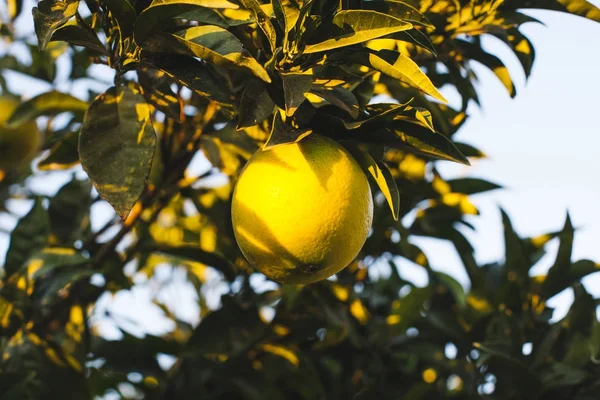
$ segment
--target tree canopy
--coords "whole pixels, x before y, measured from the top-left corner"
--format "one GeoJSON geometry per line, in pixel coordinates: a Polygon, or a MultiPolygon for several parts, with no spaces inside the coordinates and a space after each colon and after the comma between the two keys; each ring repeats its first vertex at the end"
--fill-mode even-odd
{"type": "Polygon", "coordinates": [[[6,113],[0,132],[36,121],[44,138],[34,161],[0,170],[0,213],[14,219],[13,204],[27,205],[29,210],[3,238],[10,239],[0,282],[0,399],[178,398],[183,399],[540,399],[590,400],[600,398],[600,324],[596,315],[597,302],[580,282],[600,267],[595,260],[572,260],[574,229],[568,214],[562,230],[535,237],[521,237],[503,210],[505,257],[491,264],[479,265],[465,233],[479,213],[470,197],[500,188],[498,184],[474,177],[445,180],[437,165],[450,162],[467,164],[486,155],[456,135],[469,116],[467,105],[480,102],[474,63],[489,68],[513,97],[517,91],[505,63],[482,45],[482,39],[493,35],[513,51],[528,78],[535,58],[534,44],[521,32],[522,25],[540,23],[526,9],[547,9],[600,22],[600,9],[585,0],[101,0],[41,0],[31,11],[23,0],[0,0],[7,5],[0,28],[1,96],[18,99],[20,105],[6,113]],[[332,138],[348,149],[370,179],[375,205],[372,231],[358,258],[333,278],[309,285],[286,285],[261,281],[238,249],[231,225],[231,193],[245,163],[256,150],[298,141],[314,132],[332,138]],[[157,271],[166,269],[194,288],[200,323],[185,321],[178,309],[189,305],[166,305],[158,290],[152,301],[173,327],[164,335],[133,335],[126,322],[97,306],[102,298],[155,281],[157,271]],[[429,236],[452,244],[470,280],[467,287],[430,265],[427,255],[410,239],[429,236]],[[10,72],[53,85],[51,90],[26,99],[6,81],[10,72]],[[576,298],[564,320],[554,321],[547,300],[571,287],[576,298]],[[426,271],[429,283],[422,288],[398,274],[398,259],[408,260],[426,271]],[[552,239],[560,242],[557,257],[546,275],[530,273],[552,239]],[[54,194],[30,185],[32,178],[52,179],[67,176],[69,180],[54,194]],[[97,327],[100,319],[116,321],[120,338],[107,338],[97,327]],[[110,204],[112,213],[103,226],[92,226],[99,204],[110,204]],[[441,92],[453,87],[462,101],[450,105],[441,92]]]}

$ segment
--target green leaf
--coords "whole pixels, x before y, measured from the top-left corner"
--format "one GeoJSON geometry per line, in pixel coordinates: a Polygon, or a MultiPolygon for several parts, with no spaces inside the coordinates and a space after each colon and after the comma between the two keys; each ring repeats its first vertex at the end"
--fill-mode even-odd
{"type": "Polygon", "coordinates": [[[366,66],[381,72],[405,84],[415,88],[432,97],[446,104],[447,101],[417,64],[407,56],[392,50],[381,50],[377,51],[369,49],[364,49],[359,51],[352,51],[340,52],[331,58],[335,61],[339,61],[355,63],[366,66]]]}
{"type": "Polygon", "coordinates": [[[525,250],[521,239],[514,230],[509,217],[504,210],[501,209],[501,213],[504,230],[505,252],[505,267],[507,272],[514,271],[521,284],[522,284],[528,281],[528,273],[531,266],[528,259],[525,254],[525,250]]]}
{"type": "Polygon", "coordinates": [[[7,123],[8,126],[17,126],[23,123],[33,120],[38,117],[43,115],[47,116],[54,115],[64,112],[72,112],[81,115],[88,109],[88,103],[77,98],[69,94],[55,91],[51,91],[39,95],[31,99],[20,104],[14,111],[7,123]]]}
{"type": "Polygon", "coordinates": [[[141,67],[137,69],[139,82],[143,90],[143,94],[147,101],[159,110],[169,117],[179,121],[181,117],[181,105],[178,96],[172,91],[171,87],[172,79],[167,79],[170,77],[164,72],[149,68],[141,67]]]}
{"type": "Polygon", "coordinates": [[[91,204],[90,192],[91,188],[89,181],[82,181],[73,179],[59,189],[55,196],[50,201],[48,212],[51,224],[52,244],[56,243],[70,245],[89,227],[89,208],[91,204]]]}
{"type": "Polygon", "coordinates": [[[425,303],[429,300],[432,295],[433,290],[431,286],[421,288],[413,287],[407,295],[400,299],[400,304],[398,308],[393,310],[391,315],[398,315],[400,318],[399,323],[393,326],[395,332],[403,333],[415,323],[420,316],[424,308],[425,303]]]}
{"type": "Polygon", "coordinates": [[[511,48],[521,64],[527,79],[530,75],[535,58],[535,50],[531,41],[516,28],[513,28],[498,32],[494,31],[490,33],[506,43],[511,48]]]}
{"type": "Polygon", "coordinates": [[[437,51],[429,36],[425,33],[420,30],[416,29],[409,30],[397,33],[391,36],[397,40],[404,41],[419,46],[428,51],[435,57],[437,57],[437,51]]]}
{"type": "Polygon", "coordinates": [[[574,230],[568,213],[562,230],[559,234],[560,243],[557,255],[555,261],[548,271],[546,278],[543,283],[542,290],[547,297],[557,293],[568,286],[573,281],[568,278],[570,274],[572,250],[574,237],[574,230]]]}
{"type": "Polygon", "coordinates": [[[312,88],[313,78],[312,72],[289,73],[281,72],[280,75],[283,82],[284,95],[285,99],[285,110],[287,116],[292,116],[300,105],[305,99],[305,94],[309,92],[312,88]]]}
{"type": "Polygon", "coordinates": [[[112,16],[116,19],[122,34],[122,39],[130,38],[133,34],[134,20],[135,22],[137,16],[132,4],[127,0],[102,0],[102,4],[110,11],[112,16]]]}
{"type": "Polygon", "coordinates": [[[344,10],[336,13],[331,21],[326,21],[322,22],[318,29],[304,49],[304,53],[308,54],[318,52],[325,51],[361,43],[397,32],[403,31],[413,28],[412,24],[388,15],[374,11],[366,10],[344,10]]]}
{"type": "Polygon", "coordinates": [[[135,41],[141,45],[158,26],[160,30],[160,22],[173,18],[183,18],[200,22],[204,24],[215,25],[225,28],[229,25],[214,9],[237,9],[239,6],[226,0],[203,0],[201,3],[194,0],[154,0],[139,16],[135,22],[134,33],[135,41]]]}
{"type": "Polygon", "coordinates": [[[343,123],[345,128],[349,130],[357,130],[361,132],[368,133],[387,127],[390,123],[396,117],[409,108],[407,103],[403,104],[387,103],[376,103],[378,104],[367,105],[365,108],[370,117],[355,121],[344,121],[343,123]]]}
{"type": "Polygon", "coordinates": [[[155,148],[156,136],[150,118],[150,110],[136,83],[130,83],[126,86],[112,87],[94,100],[86,113],[79,137],[79,152],[82,166],[94,184],[99,194],[113,206],[121,218],[125,218],[144,190],[146,180],[150,172],[155,148]]]}
{"type": "Polygon", "coordinates": [[[480,150],[468,144],[467,144],[460,142],[456,142],[455,140],[454,144],[459,151],[467,157],[476,158],[485,158],[487,157],[485,153],[484,153],[480,150]]]}
{"type": "Polygon", "coordinates": [[[435,28],[435,26],[416,8],[404,2],[395,0],[370,0],[368,1],[364,1],[363,5],[365,9],[375,11],[392,16],[398,19],[412,23],[412,24],[430,28],[435,28]]]}
{"type": "Polygon", "coordinates": [[[65,134],[59,141],[52,145],[48,155],[37,164],[37,168],[44,171],[55,170],[65,170],[73,167],[79,163],[78,145],[79,137],[79,131],[73,131],[65,134]]]}
{"type": "Polygon", "coordinates": [[[496,184],[482,179],[474,178],[461,178],[457,179],[449,180],[447,182],[450,186],[452,192],[457,193],[461,193],[469,195],[485,192],[502,188],[502,186],[496,184]]]}
{"type": "Polygon", "coordinates": [[[224,273],[227,278],[231,280],[235,279],[236,273],[236,268],[225,256],[214,252],[207,252],[198,247],[188,246],[157,246],[150,251],[166,254],[177,258],[190,260],[211,266],[224,273]]]}
{"type": "Polygon", "coordinates": [[[142,46],[147,50],[160,53],[177,53],[200,58],[213,64],[217,67],[236,68],[243,68],[247,69],[259,78],[270,83],[271,79],[265,69],[243,47],[242,43],[230,32],[220,27],[207,25],[188,28],[175,34],[159,33],[150,37],[142,46]]]}
{"type": "Polygon", "coordinates": [[[327,87],[323,85],[313,85],[312,93],[324,99],[333,105],[346,112],[353,118],[358,118],[360,109],[358,101],[355,95],[349,90],[339,86],[333,87],[327,87]]]}
{"type": "Polygon", "coordinates": [[[399,191],[395,181],[389,169],[385,163],[381,161],[376,161],[369,153],[347,143],[346,147],[351,153],[366,174],[372,178],[379,188],[386,199],[394,220],[398,222],[399,214],[400,200],[399,191]]]}
{"type": "Polygon", "coordinates": [[[245,87],[240,97],[237,116],[238,117],[237,130],[256,125],[272,115],[275,107],[275,104],[269,95],[265,84],[263,81],[256,79],[252,79],[245,87]]]}
{"type": "Polygon", "coordinates": [[[300,11],[303,5],[303,1],[293,0],[272,0],[273,9],[278,21],[283,21],[283,27],[285,34],[285,39],[287,42],[287,38],[290,31],[295,28],[297,22],[300,16],[300,11]]]}
{"type": "Polygon", "coordinates": [[[77,46],[82,46],[106,56],[111,55],[104,45],[98,38],[98,37],[89,30],[77,25],[68,24],[55,31],[51,38],[51,41],[64,41],[77,46]]]}
{"type": "MultiPolygon", "coordinates": [[[[80,266],[89,263],[89,259],[85,257],[80,253],[71,248],[49,247],[33,254],[31,258],[42,262],[40,268],[36,270],[32,276],[33,280],[41,279],[47,276],[58,268],[80,266]]],[[[57,295],[54,291],[53,295],[57,295]]]]}
{"type": "Polygon", "coordinates": [[[51,0],[41,0],[33,10],[33,17],[40,50],[45,50],[54,32],[68,21],[72,17],[76,14],[79,4],[79,0],[67,0],[63,1],[51,0]]]}
{"type": "Polygon", "coordinates": [[[260,4],[257,0],[240,0],[241,4],[252,13],[259,27],[265,35],[269,43],[271,52],[273,54],[275,54],[275,50],[277,47],[277,37],[275,28],[272,23],[269,16],[265,13],[260,4]]]}
{"type": "Polygon", "coordinates": [[[189,88],[199,95],[219,103],[221,106],[233,109],[233,96],[222,80],[206,65],[193,58],[179,55],[170,55],[166,56],[155,57],[148,59],[148,65],[163,72],[189,88]]]}
{"type": "Polygon", "coordinates": [[[543,0],[526,0],[520,1],[512,0],[507,3],[518,8],[534,8],[551,10],[564,12],[576,15],[598,22],[600,22],[600,9],[588,1],[584,0],[557,0],[553,1],[543,0]]]}
{"type": "Polygon", "coordinates": [[[202,320],[187,343],[183,353],[183,357],[207,357],[211,355],[222,355],[227,359],[235,356],[241,352],[247,352],[249,347],[256,342],[263,334],[267,327],[259,318],[258,310],[254,307],[243,309],[230,298],[224,298],[224,304],[222,308],[210,314],[202,320]]]}
{"type": "Polygon", "coordinates": [[[6,278],[19,270],[24,263],[28,260],[32,253],[46,246],[50,229],[50,223],[47,211],[42,204],[41,199],[37,198],[31,210],[24,217],[20,219],[17,225],[11,234],[10,244],[7,253],[4,268],[6,278]]]}
{"type": "Polygon", "coordinates": [[[8,0],[7,2],[8,14],[11,20],[14,21],[20,14],[22,10],[23,2],[22,0],[8,0]]]}
{"type": "Polygon", "coordinates": [[[509,72],[508,69],[501,60],[497,57],[484,51],[481,47],[465,41],[461,40],[459,42],[465,58],[473,60],[478,62],[490,69],[492,71],[505,87],[512,98],[516,96],[516,89],[509,72]]]}
{"type": "Polygon", "coordinates": [[[287,125],[283,120],[280,112],[276,112],[274,116],[272,127],[269,137],[263,148],[266,150],[282,144],[291,143],[296,143],[313,132],[309,129],[295,129],[287,125]]]}
{"type": "MultiPolygon", "coordinates": [[[[392,128],[400,142],[399,148],[403,148],[414,153],[443,160],[458,162],[466,165],[470,165],[468,160],[456,147],[450,139],[439,133],[434,132],[422,127],[402,121],[395,121],[394,125],[392,128]]],[[[390,145],[394,145],[398,147],[398,144],[392,141],[390,145]]]]}

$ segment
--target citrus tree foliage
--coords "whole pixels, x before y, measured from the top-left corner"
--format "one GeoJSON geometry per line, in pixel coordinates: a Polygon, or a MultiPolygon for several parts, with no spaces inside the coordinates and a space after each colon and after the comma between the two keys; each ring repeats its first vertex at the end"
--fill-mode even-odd
{"type": "Polygon", "coordinates": [[[91,398],[117,393],[121,398],[242,399],[597,399],[600,395],[600,324],[596,317],[596,301],[579,282],[599,267],[593,260],[571,260],[574,228],[567,216],[563,230],[536,237],[521,237],[503,212],[505,256],[493,264],[478,265],[464,232],[478,212],[470,197],[500,187],[478,178],[444,179],[435,166],[448,162],[466,163],[486,155],[458,138],[457,132],[468,117],[467,105],[478,100],[474,63],[489,67],[513,97],[516,88],[502,60],[481,46],[481,39],[493,35],[511,48],[529,77],[535,55],[533,45],[520,29],[524,23],[539,23],[521,9],[548,9],[600,21],[600,10],[584,0],[271,0],[41,0],[30,13],[21,0],[7,0],[2,25],[2,94],[9,95],[8,71],[49,83],[57,81],[57,59],[68,60],[71,86],[90,84],[87,97],[59,88],[24,100],[6,122],[13,127],[36,119],[44,133],[44,144],[33,167],[1,170],[0,207],[6,213],[9,201],[28,201],[32,208],[12,229],[1,282],[0,303],[1,354],[0,399],[91,398]],[[233,237],[230,216],[230,194],[245,160],[257,149],[295,141],[313,133],[332,137],[350,150],[370,178],[375,198],[374,228],[357,260],[332,279],[305,286],[250,283],[255,273],[242,256],[233,237]],[[168,334],[135,336],[123,328],[120,340],[103,339],[91,318],[100,318],[94,304],[103,294],[131,290],[136,279],[151,278],[159,265],[182,270],[197,292],[201,318],[196,326],[177,317],[177,309],[153,300],[174,326],[168,334]],[[453,244],[471,281],[466,288],[428,262],[427,256],[410,239],[430,236],[453,244]],[[81,171],[51,197],[28,186],[28,179],[81,171]],[[574,289],[575,301],[565,319],[552,323],[547,300],[568,287],[574,289]],[[429,284],[423,288],[401,278],[396,265],[404,257],[427,271],[429,284]],[[543,256],[547,242],[560,240],[558,255],[547,275],[531,276],[530,270],[543,256]],[[90,207],[106,200],[116,213],[103,228],[92,229],[90,207]],[[199,175],[187,167],[200,151],[212,165],[199,175]],[[460,95],[461,103],[450,107],[439,89],[453,86],[460,95]],[[176,362],[167,368],[157,361],[157,355],[172,355],[176,362]],[[98,64],[114,73],[109,84],[96,68],[98,64]],[[17,17],[36,29],[27,32],[12,23],[17,17]]]}

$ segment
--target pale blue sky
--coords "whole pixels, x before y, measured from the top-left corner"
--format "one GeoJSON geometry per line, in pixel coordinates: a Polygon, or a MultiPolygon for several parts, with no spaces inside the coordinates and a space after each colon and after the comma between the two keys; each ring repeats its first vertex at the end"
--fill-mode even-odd
{"type": "MultiPolygon", "coordinates": [[[[505,60],[517,84],[518,96],[512,100],[492,73],[482,68],[478,68],[482,89],[480,93],[483,111],[470,106],[471,118],[457,135],[458,140],[475,145],[489,155],[489,159],[476,162],[470,168],[449,163],[439,163],[444,177],[467,176],[486,178],[508,188],[473,197],[482,215],[472,220],[478,232],[468,235],[475,247],[477,259],[483,262],[497,260],[503,256],[503,241],[498,206],[502,206],[510,215],[518,232],[530,236],[560,229],[568,209],[575,226],[580,228],[576,234],[573,259],[590,258],[600,262],[600,181],[596,175],[600,169],[600,158],[596,155],[600,144],[600,127],[595,119],[600,112],[596,97],[600,90],[599,68],[600,64],[600,24],[579,18],[551,12],[531,11],[530,14],[543,20],[547,26],[528,24],[523,29],[535,45],[537,57],[532,75],[526,85],[518,61],[502,44],[494,40],[486,41],[486,45],[505,60]]],[[[160,313],[148,303],[161,282],[172,279],[170,274],[161,272],[161,276],[138,288],[132,293],[122,293],[113,299],[105,298],[103,303],[127,317],[145,322],[144,326],[157,333],[167,326],[160,324],[160,313]]],[[[462,282],[466,282],[465,274],[452,247],[443,241],[420,239],[413,241],[422,246],[434,268],[450,273],[462,282]]],[[[190,288],[175,284],[160,295],[171,304],[179,304],[194,297],[190,288]]],[[[33,85],[11,74],[9,84],[22,90],[26,99],[49,88],[42,85],[33,85]]],[[[401,275],[423,284],[423,271],[405,261],[400,266],[401,275]]],[[[552,305],[557,307],[555,318],[563,316],[573,295],[568,291],[554,298],[552,305]]],[[[550,253],[533,271],[542,272],[551,264],[558,243],[548,245],[550,253]]],[[[600,297],[600,274],[585,279],[586,287],[600,297]]],[[[197,306],[179,310],[181,316],[194,322],[198,321],[197,306]]],[[[0,215],[0,228],[11,229],[15,220],[0,215]]],[[[53,191],[45,178],[34,180],[35,187],[53,191]]],[[[95,222],[96,227],[105,215],[106,206],[98,206],[95,222]]],[[[3,258],[7,245],[7,236],[0,234],[0,257],[3,258]]],[[[27,209],[15,205],[14,210],[22,213],[27,209]]],[[[83,86],[73,88],[83,96],[83,86]]],[[[105,332],[111,332],[110,326],[105,326],[105,332]]]]}

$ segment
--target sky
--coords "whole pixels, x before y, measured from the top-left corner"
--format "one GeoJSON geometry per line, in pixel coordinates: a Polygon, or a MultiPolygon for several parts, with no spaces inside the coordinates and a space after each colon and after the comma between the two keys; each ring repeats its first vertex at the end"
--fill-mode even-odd
{"type": "MultiPolygon", "coordinates": [[[[479,177],[504,185],[505,189],[475,196],[473,201],[482,214],[470,220],[477,228],[475,233],[466,232],[476,250],[476,258],[481,262],[497,261],[503,257],[503,237],[499,207],[505,208],[520,236],[533,236],[558,230],[562,227],[568,210],[577,229],[572,260],[587,258],[600,261],[600,181],[596,176],[600,168],[600,160],[596,149],[600,147],[600,127],[594,118],[600,111],[596,94],[600,92],[600,78],[597,73],[600,57],[595,38],[600,37],[600,24],[572,16],[544,11],[529,12],[547,25],[530,24],[523,26],[523,32],[533,41],[536,51],[536,59],[531,76],[526,83],[516,57],[496,39],[485,40],[488,50],[500,55],[509,68],[517,85],[518,96],[512,100],[490,71],[479,67],[481,110],[471,104],[469,110],[471,117],[456,136],[457,140],[474,145],[490,156],[467,167],[447,162],[438,163],[444,178],[461,177],[479,177]]],[[[157,334],[170,327],[157,308],[150,304],[150,300],[159,287],[166,286],[160,296],[170,304],[183,304],[196,296],[190,286],[180,285],[184,277],[170,274],[168,269],[162,269],[154,279],[141,283],[134,290],[103,298],[102,306],[122,316],[119,322],[133,332],[149,331],[157,334]]],[[[422,247],[434,269],[447,272],[466,285],[466,275],[454,250],[448,243],[432,239],[413,239],[414,243],[422,247]]],[[[400,261],[399,274],[421,286],[427,281],[423,270],[407,261],[400,261]]],[[[556,308],[554,320],[564,316],[572,299],[572,292],[568,290],[552,299],[549,305],[556,308]]],[[[27,99],[49,88],[42,85],[32,85],[11,74],[9,84],[19,87],[27,99]]],[[[34,188],[50,193],[70,178],[56,178],[53,186],[43,177],[32,180],[34,188]]],[[[558,244],[552,241],[547,247],[550,253],[534,268],[533,273],[544,273],[552,263],[558,244]]],[[[586,288],[600,298],[600,273],[585,279],[586,288]]],[[[179,316],[194,323],[198,322],[198,308],[179,308],[179,316]]],[[[100,226],[108,213],[107,205],[97,205],[93,218],[94,226],[100,226]]],[[[0,228],[11,229],[16,221],[0,214],[0,228]]],[[[109,336],[119,336],[114,326],[102,322],[101,331],[109,336]]],[[[4,256],[8,243],[6,235],[0,234],[0,260],[4,256]]],[[[22,215],[28,208],[14,204],[14,211],[22,215]]],[[[84,93],[84,86],[71,88],[75,94],[84,93]]],[[[218,292],[224,289],[216,283],[210,289],[218,292]]],[[[442,91],[451,100],[455,95],[449,91],[442,91]]]]}

